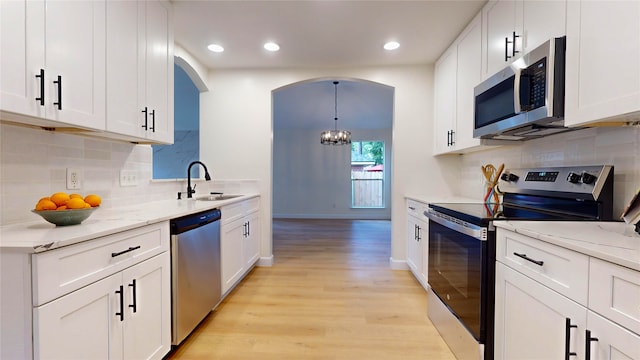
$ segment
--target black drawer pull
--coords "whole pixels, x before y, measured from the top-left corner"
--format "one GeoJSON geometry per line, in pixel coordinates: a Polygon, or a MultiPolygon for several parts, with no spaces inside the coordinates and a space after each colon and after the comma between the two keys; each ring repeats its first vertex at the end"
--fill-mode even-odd
{"type": "Polygon", "coordinates": [[[565,360],[569,360],[571,356],[577,356],[577,352],[572,352],[570,351],[571,339],[571,329],[573,328],[577,328],[577,325],[575,325],[571,324],[571,320],[570,318],[566,318],[565,329],[565,360]]]}
{"type": "Polygon", "coordinates": [[[53,102],[53,104],[55,107],[56,105],[58,110],[62,110],[62,80],[60,75],[58,75],[57,78],[58,79],[52,82],[57,85],[58,96],[58,100],[57,102],[53,102]]]}
{"type": "Polygon", "coordinates": [[[134,314],[135,313],[137,312],[137,308],[136,289],[136,281],[137,280],[133,279],[131,284],[128,284],[129,287],[132,287],[132,295],[133,303],[129,305],[128,306],[133,309],[134,314]]]}
{"type": "Polygon", "coordinates": [[[124,294],[123,287],[121,284],[119,287],[119,290],[115,291],[116,294],[119,294],[120,302],[120,306],[119,304],[120,311],[115,313],[115,315],[120,317],[120,321],[124,321],[124,294]]]}
{"type": "Polygon", "coordinates": [[[586,330],[585,332],[586,336],[585,347],[585,360],[590,360],[591,358],[591,342],[595,341],[599,341],[599,339],[591,336],[591,332],[590,330],[586,330]]]}
{"type": "Polygon", "coordinates": [[[116,257],[124,254],[141,248],[141,246],[137,246],[133,247],[130,247],[126,250],[124,250],[119,252],[115,252],[111,254],[112,257],[116,257]]]}
{"type": "Polygon", "coordinates": [[[34,99],[39,102],[41,106],[45,106],[45,82],[44,69],[40,69],[40,70],[39,74],[35,75],[36,78],[39,78],[40,82],[40,96],[34,99]]]}
{"type": "Polygon", "coordinates": [[[540,266],[543,266],[544,263],[545,262],[536,260],[529,258],[526,254],[522,254],[514,252],[513,254],[528,261],[540,266]]]}

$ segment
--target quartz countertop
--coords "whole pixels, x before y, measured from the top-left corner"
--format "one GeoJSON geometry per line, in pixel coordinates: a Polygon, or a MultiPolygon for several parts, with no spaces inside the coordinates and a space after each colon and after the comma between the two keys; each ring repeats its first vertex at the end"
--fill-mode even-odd
{"type": "Polygon", "coordinates": [[[34,221],[4,226],[0,227],[0,250],[8,250],[30,252],[40,252],[85,241],[147,225],[164,221],[242,201],[251,198],[259,196],[259,194],[248,194],[227,200],[205,201],[191,199],[171,200],[151,202],[135,206],[98,209],[87,219],[79,225],[57,227],[34,215],[34,221]]]}
{"type": "Polygon", "coordinates": [[[582,222],[562,221],[557,222],[553,221],[494,221],[495,226],[573,250],[597,258],[640,271],[640,234],[635,233],[634,226],[621,222],[594,222],[586,221],[582,222]]]}

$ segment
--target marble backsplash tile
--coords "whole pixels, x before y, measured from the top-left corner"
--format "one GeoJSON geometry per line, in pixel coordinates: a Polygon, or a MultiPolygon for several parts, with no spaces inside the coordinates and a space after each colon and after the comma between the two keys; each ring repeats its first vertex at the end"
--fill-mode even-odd
{"type": "Polygon", "coordinates": [[[481,199],[483,188],[480,167],[489,163],[497,165],[504,163],[506,168],[584,165],[614,165],[614,216],[620,214],[626,204],[640,187],[640,128],[634,127],[600,127],[579,130],[524,142],[514,146],[504,146],[480,152],[465,155],[461,157],[462,164],[458,192],[463,196],[481,199]]]}
{"type": "MultiPolygon", "coordinates": [[[[114,207],[177,197],[177,191],[186,191],[186,181],[181,179],[165,181],[152,181],[152,166],[153,154],[151,146],[133,144],[96,138],[10,125],[0,124],[0,225],[38,220],[37,216],[31,213],[38,199],[58,191],[75,192],[85,195],[91,193],[99,194],[103,199],[102,207],[114,207]],[[83,172],[82,188],[76,191],[66,189],[66,167],[80,168],[83,172]],[[119,178],[121,170],[134,170],[138,178],[138,186],[120,187],[119,178]]],[[[244,193],[248,191],[258,192],[257,180],[217,180],[206,182],[196,179],[199,195],[214,191],[244,193]]]]}

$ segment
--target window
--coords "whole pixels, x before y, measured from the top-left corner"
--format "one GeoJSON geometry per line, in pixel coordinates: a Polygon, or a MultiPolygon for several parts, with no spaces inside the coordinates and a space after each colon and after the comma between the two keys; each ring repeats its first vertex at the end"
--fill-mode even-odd
{"type": "MultiPolygon", "coordinates": [[[[199,91],[187,74],[180,66],[174,64],[174,145],[153,145],[153,179],[175,179],[186,178],[187,165],[191,162],[199,159],[199,91]]],[[[192,172],[192,177],[198,177],[200,167],[193,167],[192,172]]]]}
{"type": "Polygon", "coordinates": [[[363,208],[377,208],[384,207],[384,142],[380,141],[362,141],[358,142],[352,142],[351,161],[352,204],[352,207],[363,208]]]}

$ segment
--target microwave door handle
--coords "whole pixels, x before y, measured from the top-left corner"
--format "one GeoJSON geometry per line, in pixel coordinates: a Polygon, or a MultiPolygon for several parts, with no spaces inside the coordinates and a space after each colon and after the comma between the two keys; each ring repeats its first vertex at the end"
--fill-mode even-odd
{"type": "Polygon", "coordinates": [[[519,67],[514,69],[515,74],[514,81],[514,114],[518,114],[522,111],[520,99],[521,85],[521,75],[522,71],[519,67]]]}

